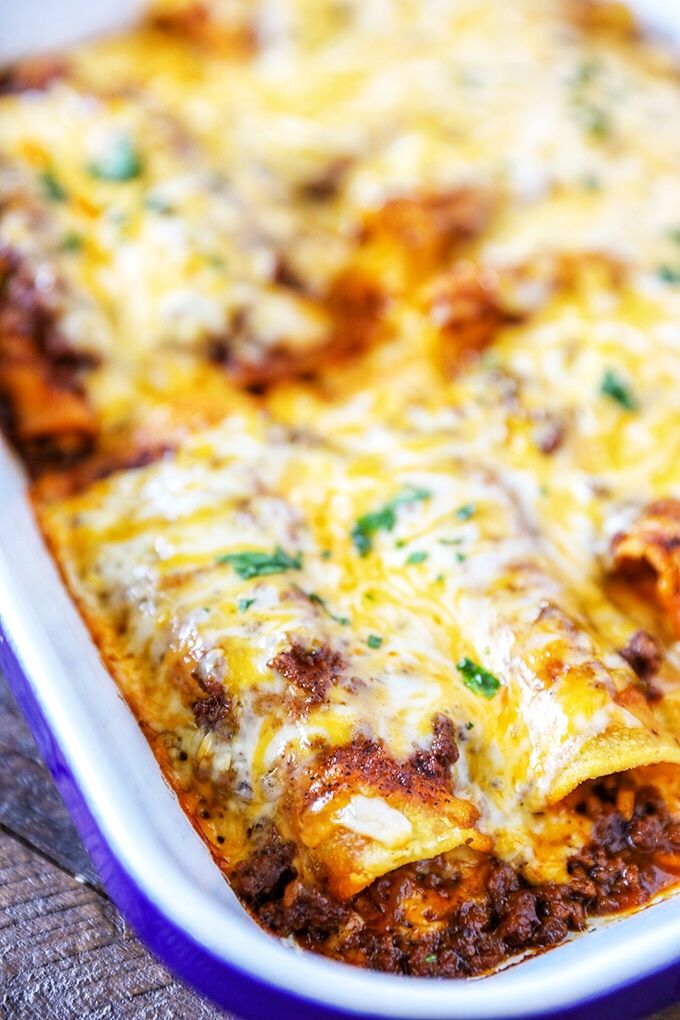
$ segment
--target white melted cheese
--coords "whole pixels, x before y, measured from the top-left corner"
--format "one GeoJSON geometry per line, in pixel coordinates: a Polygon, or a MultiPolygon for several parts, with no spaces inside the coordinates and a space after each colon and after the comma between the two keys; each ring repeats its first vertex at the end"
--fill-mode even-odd
{"type": "MultiPolygon", "coordinates": [[[[552,801],[586,777],[652,761],[677,761],[680,678],[677,649],[671,649],[659,679],[665,706],[637,714],[619,700],[635,680],[618,653],[640,623],[609,597],[603,574],[609,539],[648,499],[680,495],[678,379],[680,375],[679,92],[674,68],[657,48],[580,33],[566,21],[561,3],[377,0],[338,5],[328,0],[224,0],[209,6],[228,39],[245,23],[259,45],[251,54],[193,45],[148,28],[80,49],[64,81],[0,100],[0,174],[8,198],[0,222],[0,240],[23,255],[68,342],[102,360],[83,382],[107,443],[135,450],[167,441],[174,451],[147,468],[119,472],[71,498],[40,506],[41,521],[123,691],[152,731],[180,744],[212,782],[228,789],[237,828],[290,808],[291,789],[321,748],[343,747],[358,736],[381,742],[400,763],[431,745],[433,718],[443,713],[454,723],[461,757],[452,770],[452,791],[479,811],[478,829],[494,838],[496,852],[543,874],[575,844],[579,824],[552,801]],[[486,355],[446,372],[446,317],[418,288],[398,287],[388,303],[389,338],[341,364],[321,364],[320,383],[289,381],[254,399],[206,356],[217,344],[247,368],[285,352],[304,356],[326,344],[331,326],[322,295],[357,254],[366,218],[391,197],[445,194],[465,185],[491,193],[495,213],[464,255],[510,288],[526,319],[498,329],[486,355]],[[331,648],[344,663],[326,698],[300,710],[300,691],[270,663],[295,642],[309,649],[331,648]],[[228,735],[197,729],[191,712],[197,680],[218,682],[238,708],[238,723],[228,735]],[[232,556],[280,550],[299,564],[272,575],[241,577],[232,556]],[[123,180],[106,180],[92,170],[122,138],[129,143],[142,169],[123,180]],[[467,657],[499,682],[481,693],[457,666],[467,657]],[[364,557],[352,536],[362,518],[383,514],[364,557]],[[630,389],[635,407],[627,409],[602,390],[611,371],[630,389]],[[538,439],[556,424],[563,439],[552,453],[540,452],[538,439]],[[607,740],[622,731],[635,752],[618,754],[607,740]],[[45,195],[46,172],[65,190],[63,201],[45,195]]],[[[389,848],[415,832],[423,854],[440,845],[385,799],[359,792],[332,814],[332,826],[389,848]]],[[[395,273],[381,252],[365,263],[381,285],[395,273]]]]}

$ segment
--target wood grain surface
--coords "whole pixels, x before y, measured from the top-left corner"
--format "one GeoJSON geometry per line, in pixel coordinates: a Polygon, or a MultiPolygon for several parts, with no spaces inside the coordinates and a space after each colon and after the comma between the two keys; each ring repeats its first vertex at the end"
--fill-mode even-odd
{"type": "MultiPolygon", "coordinates": [[[[107,898],[9,690],[0,675],[0,1019],[5,1020],[237,1020],[211,1006],[171,976],[165,968],[148,953],[107,898]]],[[[652,1020],[680,1020],[680,1007],[673,1007],[652,1020]]]]}
{"type": "Polygon", "coordinates": [[[228,1020],[227,1015],[211,1006],[172,977],[165,968],[146,951],[105,894],[26,725],[4,681],[0,675],[0,1017],[4,1020],[181,1020],[228,1020]]]}

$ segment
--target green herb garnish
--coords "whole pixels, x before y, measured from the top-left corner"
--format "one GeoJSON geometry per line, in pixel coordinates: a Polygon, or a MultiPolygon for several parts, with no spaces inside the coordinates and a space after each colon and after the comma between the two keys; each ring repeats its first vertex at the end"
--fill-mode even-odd
{"type": "Polygon", "coordinates": [[[374,634],[370,634],[367,639],[367,644],[369,648],[374,649],[379,649],[383,642],[383,638],[374,634]]]}
{"type": "Polygon", "coordinates": [[[48,201],[55,202],[65,202],[69,195],[52,171],[43,171],[39,176],[40,183],[44,196],[48,201]]]}
{"type": "Polygon", "coordinates": [[[424,958],[426,963],[433,964],[437,962],[437,956],[435,953],[431,953],[433,954],[430,954],[424,958]]]}
{"type": "Polygon", "coordinates": [[[455,516],[462,521],[468,521],[476,513],[476,508],[474,504],[464,504],[455,511],[455,516]]]}
{"type": "Polygon", "coordinates": [[[424,562],[428,558],[429,554],[428,552],[423,550],[418,550],[420,551],[415,551],[408,556],[406,563],[410,565],[416,565],[424,562]]]}
{"type": "Polygon", "coordinates": [[[300,570],[302,566],[302,553],[292,557],[278,545],[272,553],[268,553],[260,551],[246,551],[221,555],[215,560],[219,564],[230,564],[241,578],[245,580],[260,576],[279,574],[291,570],[300,570]]]}
{"type": "Polygon", "coordinates": [[[492,674],[468,657],[463,657],[456,665],[457,670],[462,674],[464,685],[476,694],[489,699],[493,698],[501,687],[500,681],[492,674]]]}
{"type": "Polygon", "coordinates": [[[126,182],[139,176],[142,171],[142,163],[138,153],[130,140],[124,136],[120,136],[112,144],[106,154],[89,165],[88,170],[91,175],[101,180],[115,182],[126,182]]]}
{"type": "Polygon", "coordinates": [[[594,192],[600,191],[602,186],[600,178],[594,174],[586,174],[582,179],[583,186],[586,190],[594,192]]]}
{"type": "Polygon", "coordinates": [[[581,113],[581,120],[585,130],[594,139],[599,140],[603,140],[609,137],[612,132],[612,125],[611,118],[607,111],[598,106],[584,106],[581,113]]]}
{"type": "Polygon", "coordinates": [[[603,377],[600,388],[601,394],[609,397],[625,409],[629,411],[637,410],[638,404],[628,384],[612,369],[607,369],[603,377]]]}
{"type": "Polygon", "coordinates": [[[346,626],[352,623],[348,617],[334,614],[329,608],[326,600],[316,593],[314,592],[307,593],[303,592],[310,601],[320,607],[331,619],[340,624],[346,626]]]}
{"type": "Polygon", "coordinates": [[[468,721],[465,725],[465,729],[468,731],[474,728],[474,724],[472,721],[468,721]]]}
{"type": "Polygon", "coordinates": [[[373,548],[373,537],[379,530],[392,531],[396,523],[396,511],[401,506],[411,504],[431,498],[431,494],[428,490],[415,488],[406,490],[395,497],[376,511],[364,515],[358,519],[351,533],[353,543],[361,556],[366,557],[373,548]]]}
{"type": "Polygon", "coordinates": [[[82,237],[74,232],[69,232],[63,238],[60,246],[62,251],[73,252],[81,250],[83,246],[83,241],[82,237]]]}
{"type": "Polygon", "coordinates": [[[680,283],[680,270],[676,269],[668,264],[664,264],[658,268],[657,273],[658,278],[668,285],[675,285],[680,283]]]}
{"type": "Polygon", "coordinates": [[[600,70],[600,62],[594,58],[589,58],[584,60],[577,66],[571,79],[571,84],[577,88],[592,82],[600,70]]]}
{"type": "Polygon", "coordinates": [[[244,612],[248,610],[252,606],[256,599],[253,598],[239,598],[237,604],[240,612],[244,612]]]}

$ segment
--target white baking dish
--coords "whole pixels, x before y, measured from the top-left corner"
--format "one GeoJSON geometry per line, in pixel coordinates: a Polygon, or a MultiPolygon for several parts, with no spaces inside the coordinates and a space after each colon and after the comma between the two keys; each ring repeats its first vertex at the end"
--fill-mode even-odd
{"type": "MultiPolygon", "coordinates": [[[[0,442],[0,660],[95,863],[111,895],[148,945],[186,981],[243,1017],[315,1018],[351,1015],[398,1018],[492,1018],[565,1016],[635,1017],[680,999],[680,896],[654,904],[638,914],[606,924],[555,949],[493,975],[473,981],[434,980],[369,973],[290,948],[263,933],[242,910],[166,784],[146,742],[106,670],[43,545],[28,504],[23,476],[10,451],[0,442]]],[[[138,0],[93,4],[81,0],[0,0],[0,57],[13,58],[104,29],[133,16],[138,0]]],[[[680,10],[673,0],[657,0],[636,5],[657,29],[662,24],[680,34],[680,10]]]]}

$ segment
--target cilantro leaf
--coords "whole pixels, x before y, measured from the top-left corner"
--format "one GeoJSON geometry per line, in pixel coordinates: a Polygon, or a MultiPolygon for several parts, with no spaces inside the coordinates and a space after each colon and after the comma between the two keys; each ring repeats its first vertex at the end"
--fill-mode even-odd
{"type": "Polygon", "coordinates": [[[455,512],[455,516],[462,521],[468,521],[473,517],[476,511],[475,505],[470,503],[460,506],[455,512]]]}
{"type": "Polygon", "coordinates": [[[41,173],[39,179],[42,191],[44,196],[48,201],[55,202],[65,202],[69,196],[67,192],[53,172],[45,170],[41,173]]]}
{"type": "Polygon", "coordinates": [[[662,264],[657,271],[657,277],[665,283],[671,285],[676,285],[680,283],[680,271],[672,266],[667,264],[662,264]]]}
{"type": "Polygon", "coordinates": [[[300,570],[302,566],[302,553],[292,557],[278,545],[272,553],[257,551],[246,551],[218,556],[216,562],[220,564],[230,564],[242,579],[247,580],[255,577],[282,573],[292,569],[300,570]]]}
{"type": "Polygon", "coordinates": [[[344,626],[349,625],[351,621],[348,617],[334,614],[329,608],[325,599],[315,592],[302,592],[312,603],[317,605],[332,619],[336,622],[344,626]]]}
{"type": "Polygon", "coordinates": [[[619,404],[620,406],[629,411],[637,410],[638,404],[628,384],[612,369],[607,369],[603,377],[600,388],[601,394],[609,397],[619,404]]]}
{"type": "Polygon", "coordinates": [[[74,232],[68,232],[63,238],[60,247],[62,251],[71,252],[76,252],[82,249],[83,245],[83,240],[81,236],[74,232]]]}
{"type": "Polygon", "coordinates": [[[463,657],[456,665],[457,670],[462,674],[464,685],[474,693],[489,699],[493,698],[501,687],[500,681],[492,674],[468,657],[463,657]]]}
{"type": "Polygon", "coordinates": [[[351,533],[353,544],[362,557],[368,556],[373,546],[373,537],[379,530],[392,531],[396,523],[396,511],[401,506],[431,499],[431,493],[427,490],[420,488],[406,489],[377,510],[364,515],[358,519],[351,533]]]}
{"type": "Polygon", "coordinates": [[[123,182],[131,180],[139,176],[142,171],[142,163],[138,153],[130,140],[124,136],[119,136],[113,143],[107,152],[98,160],[90,164],[88,168],[89,172],[92,176],[101,180],[115,182],[123,182]]]}

